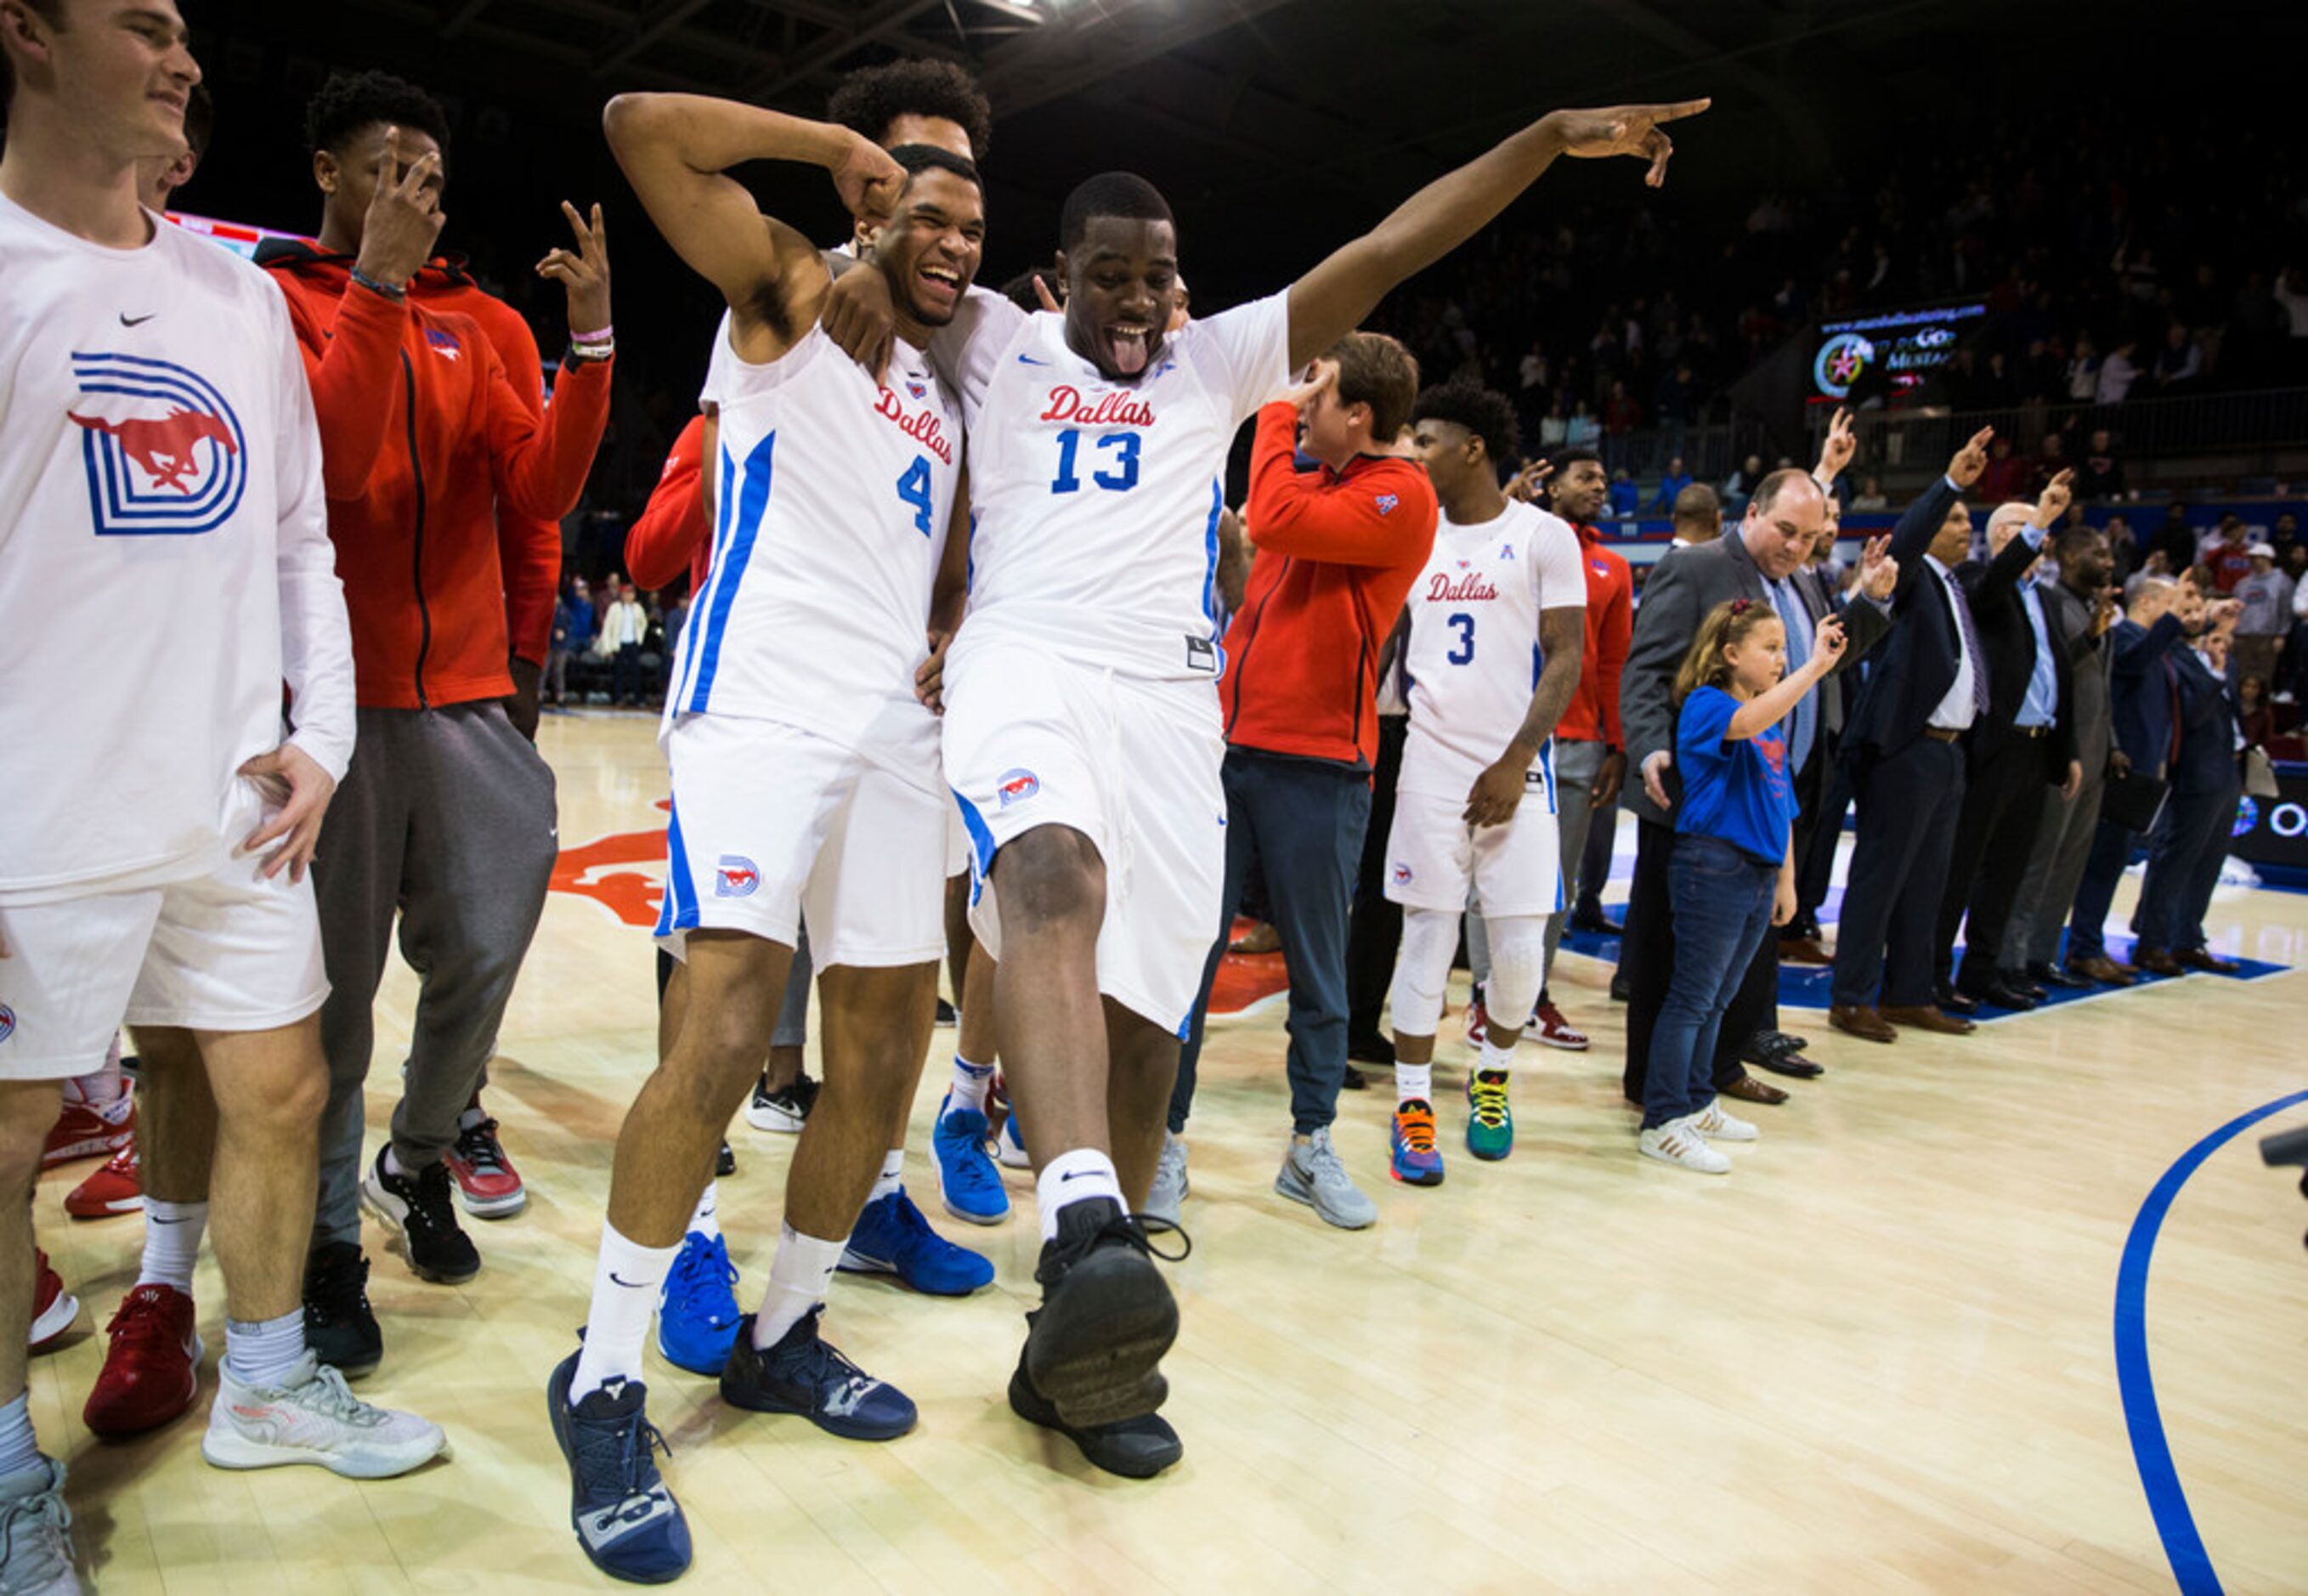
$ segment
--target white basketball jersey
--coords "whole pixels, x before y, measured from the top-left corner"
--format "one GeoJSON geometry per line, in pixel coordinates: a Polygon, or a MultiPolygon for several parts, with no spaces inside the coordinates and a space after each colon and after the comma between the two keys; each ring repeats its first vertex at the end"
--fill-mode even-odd
{"type": "Polygon", "coordinates": [[[928,612],[961,462],[960,413],[921,351],[898,342],[883,388],[814,326],[786,355],[762,366],[727,353],[717,370],[719,455],[712,462],[715,520],[710,571],[679,642],[665,726],[683,713],[733,714],[797,725],[857,750],[907,779],[939,792],[936,720],[914,698],[914,672],[926,657],[928,612]]]}
{"type": "Polygon", "coordinates": [[[1545,608],[1584,608],[1587,589],[1578,535],[1561,519],[1531,505],[1510,501],[1503,516],[1466,527],[1441,516],[1432,554],[1406,602],[1411,623],[1404,657],[1409,682],[1410,720],[1399,790],[1464,798],[1481,772],[1501,756],[1524,720],[1542,664],[1538,621],[1545,608]]]}
{"type": "Polygon", "coordinates": [[[353,731],[349,635],[327,531],[314,408],[283,298],[265,272],[213,244],[162,223],[142,249],[109,249],[59,230],[0,197],[0,903],[29,903],[192,878],[220,868],[242,836],[225,833],[227,815],[245,804],[237,767],[283,740],[283,677],[297,688],[297,742],[335,776],[349,757],[353,731]]]}
{"type": "Polygon", "coordinates": [[[1057,654],[1138,678],[1216,680],[1222,668],[1213,608],[1226,455],[1242,422],[1287,384],[1287,300],[1279,294],[1190,324],[1161,348],[1156,365],[1134,385],[1110,382],[1066,344],[1061,315],[1027,315],[997,299],[978,318],[955,363],[971,438],[972,578],[969,619],[955,646],[1021,636],[1057,654]]]}

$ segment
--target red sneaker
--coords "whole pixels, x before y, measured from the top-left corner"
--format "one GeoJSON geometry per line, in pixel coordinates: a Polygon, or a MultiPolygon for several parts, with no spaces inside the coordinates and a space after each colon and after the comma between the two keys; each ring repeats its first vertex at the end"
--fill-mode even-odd
{"type": "Polygon", "coordinates": [[[37,1248],[37,1279],[33,1316],[29,1342],[30,1351],[35,1355],[55,1347],[75,1322],[80,1307],[77,1298],[66,1292],[59,1274],[52,1268],[45,1250],[37,1248]]]}
{"type": "Polygon", "coordinates": [[[460,1201],[466,1212],[480,1219],[498,1219],[514,1214],[524,1207],[529,1197],[521,1177],[505,1154],[496,1135],[497,1121],[487,1117],[462,1130],[444,1159],[459,1189],[460,1201]]]}
{"type": "Polygon", "coordinates": [[[1481,988],[1477,986],[1472,989],[1467,1013],[1467,1040],[1469,1047],[1478,1050],[1486,1044],[1488,1021],[1484,995],[1481,988]]]}
{"type": "Polygon", "coordinates": [[[134,1124],[133,1093],[125,1091],[113,1102],[100,1107],[75,1101],[66,1101],[47,1140],[42,1162],[43,1170],[83,1158],[113,1155],[132,1141],[134,1124]]]}
{"type": "Polygon", "coordinates": [[[92,1433],[108,1439],[125,1438],[159,1428],[186,1412],[197,1395],[198,1368],[204,1349],[195,1329],[194,1298],[170,1286],[156,1282],[135,1286],[126,1296],[106,1329],[109,1343],[104,1364],[83,1409],[83,1420],[92,1433]]]}
{"type": "Polygon", "coordinates": [[[1541,1001],[1535,1007],[1531,1019],[1524,1031],[1524,1037],[1565,1050],[1586,1050],[1590,1044],[1588,1035],[1570,1026],[1561,1013],[1550,1001],[1541,1001]]]}
{"type": "Polygon", "coordinates": [[[65,1196],[64,1206],[67,1214],[75,1219],[98,1219],[142,1211],[144,1204],[138,1151],[133,1141],[65,1196]]]}

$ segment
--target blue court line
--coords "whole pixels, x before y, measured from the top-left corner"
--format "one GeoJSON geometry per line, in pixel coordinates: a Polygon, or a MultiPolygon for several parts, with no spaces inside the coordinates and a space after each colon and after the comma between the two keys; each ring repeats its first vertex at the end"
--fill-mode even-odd
{"type": "Polygon", "coordinates": [[[2217,1596],[2222,1590],[2185,1499],[2156,1400],[2147,1350],[2145,1312],[2149,1266],[2162,1221],[2186,1180],[2218,1149],[2246,1129],[2288,1108],[2308,1101],[2308,1090],[2271,1101],[2233,1120],[2203,1138],[2170,1167],[2147,1197],[2133,1223],[2121,1259],[2114,1304],[2114,1350],[2120,1393],[2137,1469],[2176,1583],[2183,1596],[2217,1596]]]}

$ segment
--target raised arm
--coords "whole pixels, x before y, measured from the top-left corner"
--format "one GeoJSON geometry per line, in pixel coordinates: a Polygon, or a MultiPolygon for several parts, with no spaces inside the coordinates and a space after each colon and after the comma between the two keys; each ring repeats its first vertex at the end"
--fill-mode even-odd
{"type": "Polygon", "coordinates": [[[1646,181],[1653,187],[1662,185],[1673,144],[1659,125],[1704,111],[1711,101],[1702,99],[1669,104],[1551,112],[1480,157],[1422,188],[1369,232],[1338,250],[1290,287],[1288,301],[1291,368],[1300,368],[1359,324],[1390,290],[1458,246],[1498,214],[1563,154],[1589,159],[1633,154],[1649,162],[1646,181]]]}
{"type": "Polygon", "coordinates": [[[830,276],[815,247],[794,228],[762,213],[750,192],[728,171],[750,160],[779,159],[827,168],[852,214],[889,214],[905,173],[881,148],[848,130],[732,101],[691,94],[619,94],[604,109],[604,128],[613,152],[659,230],[685,263],[717,287],[747,332],[765,324],[794,329],[814,324],[830,276]]]}
{"type": "Polygon", "coordinates": [[[1727,741],[1750,740],[1783,720],[1818,681],[1833,671],[1845,651],[1846,642],[1840,620],[1831,616],[1817,621],[1810,654],[1802,669],[1785,677],[1767,691],[1742,703],[1728,722],[1724,736],[1727,741]]]}
{"type": "Polygon", "coordinates": [[[1903,589],[1914,581],[1950,509],[1984,471],[1993,428],[1983,428],[1964,444],[1951,462],[1947,473],[1911,503],[1891,532],[1889,556],[1899,564],[1898,583],[1903,589]]]}

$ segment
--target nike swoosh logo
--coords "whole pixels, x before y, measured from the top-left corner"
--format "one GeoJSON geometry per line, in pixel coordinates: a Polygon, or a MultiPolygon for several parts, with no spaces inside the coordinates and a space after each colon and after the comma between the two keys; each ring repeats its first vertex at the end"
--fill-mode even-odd
{"type": "Polygon", "coordinates": [[[647,1289],[644,1283],[625,1281],[613,1271],[609,1277],[612,1282],[621,1287],[628,1289],[647,1289]]]}
{"type": "Polygon", "coordinates": [[[157,313],[151,313],[145,315],[133,318],[123,313],[119,313],[119,321],[124,327],[133,328],[151,320],[157,313]]]}
{"type": "Polygon", "coordinates": [[[1051,362],[1021,354],[1018,358],[1020,363],[1038,366],[1049,366],[1051,362]]]}
{"type": "Polygon", "coordinates": [[[1096,1171],[1083,1170],[1068,1171],[1062,1176],[1062,1184],[1070,1182],[1073,1179],[1087,1177],[1097,1173],[1096,1171]]]}

